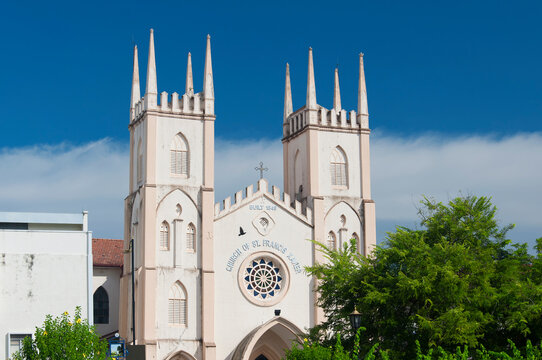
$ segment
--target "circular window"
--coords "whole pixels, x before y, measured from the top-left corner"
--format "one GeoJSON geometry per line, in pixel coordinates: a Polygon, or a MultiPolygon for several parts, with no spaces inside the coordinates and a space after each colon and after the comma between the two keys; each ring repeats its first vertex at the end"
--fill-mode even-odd
{"type": "Polygon", "coordinates": [[[239,285],[244,296],[250,301],[258,305],[265,306],[270,306],[279,302],[285,294],[288,289],[289,282],[286,265],[277,257],[269,253],[259,253],[245,260],[239,269],[239,285]]]}
{"type": "Polygon", "coordinates": [[[280,292],[281,288],[282,277],[280,273],[280,269],[276,267],[271,260],[268,261],[263,258],[253,260],[251,264],[247,267],[245,267],[245,278],[244,276],[245,285],[248,291],[253,293],[253,296],[263,299],[274,296],[280,292]]]}

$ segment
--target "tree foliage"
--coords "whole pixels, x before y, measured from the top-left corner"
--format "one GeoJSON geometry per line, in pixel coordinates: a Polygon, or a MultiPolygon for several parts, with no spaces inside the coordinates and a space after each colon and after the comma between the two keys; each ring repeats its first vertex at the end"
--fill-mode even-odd
{"type": "MultiPolygon", "coordinates": [[[[415,342],[416,352],[412,359],[421,360],[471,360],[475,359],[480,360],[538,360],[542,358],[542,345],[535,347],[528,340],[524,351],[520,351],[512,341],[509,341],[510,347],[509,352],[501,351],[497,352],[488,350],[481,346],[477,349],[470,349],[466,345],[462,347],[458,346],[454,351],[447,351],[441,347],[431,347],[427,351],[423,351],[418,340],[415,342]]],[[[350,352],[344,349],[338,335],[335,347],[325,347],[318,343],[309,343],[306,338],[301,347],[296,342],[286,351],[285,360],[389,360],[391,359],[387,350],[381,349],[378,343],[374,344],[366,353],[360,353],[359,341],[355,343],[353,351],[350,352]]]]}
{"type": "MultiPolygon", "coordinates": [[[[324,310],[328,320],[311,330],[311,339],[328,344],[326,334],[334,333],[351,334],[348,317],[355,307],[362,315],[367,341],[360,346],[366,353],[377,341],[383,349],[389,349],[394,359],[415,359],[417,340],[426,347],[439,347],[450,352],[459,346],[477,347],[481,345],[496,351],[509,349],[508,338],[523,348],[529,338],[537,345],[542,337],[542,239],[537,240],[538,257],[530,255],[525,244],[511,244],[506,235],[512,226],[500,227],[495,217],[496,209],[486,197],[468,196],[451,200],[447,205],[424,199],[420,211],[422,229],[397,228],[395,233],[388,233],[387,241],[367,258],[358,254],[354,242],[340,251],[332,251],[320,245],[329,262],[308,268],[309,272],[319,278],[320,305],[324,310]]],[[[345,339],[345,344],[352,344],[353,339],[345,339]]]]}
{"type": "Polygon", "coordinates": [[[70,319],[68,312],[64,312],[61,316],[54,318],[50,315],[46,315],[46,320],[41,328],[37,327],[32,338],[28,337],[24,339],[22,350],[13,357],[13,360],[99,360],[106,359],[107,345],[107,341],[100,339],[100,336],[95,332],[94,327],[89,325],[87,320],[81,318],[81,309],[77,306],[73,319],[70,319]]]}

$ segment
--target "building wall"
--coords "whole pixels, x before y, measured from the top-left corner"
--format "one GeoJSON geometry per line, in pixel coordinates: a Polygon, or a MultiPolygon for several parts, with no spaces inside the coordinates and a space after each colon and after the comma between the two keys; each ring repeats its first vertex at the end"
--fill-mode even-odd
{"type": "MultiPolygon", "coordinates": [[[[195,354],[198,350],[201,333],[201,300],[201,279],[199,270],[200,266],[201,240],[200,232],[201,224],[198,210],[192,199],[183,191],[179,189],[175,189],[166,195],[159,203],[156,215],[156,234],[154,247],[157,255],[157,265],[160,275],[157,280],[156,297],[156,335],[160,345],[157,350],[157,359],[163,359],[168,354],[175,349],[181,348],[188,353],[195,354]],[[186,294],[188,311],[187,320],[187,326],[168,324],[168,301],[170,289],[176,282],[180,283],[186,294]],[[160,249],[159,238],[160,225],[165,220],[169,225],[169,250],[160,249]],[[189,224],[193,224],[196,230],[196,242],[194,251],[187,250],[186,241],[186,231],[189,224]]],[[[169,173],[169,167],[165,170],[169,173]]]]}
{"type": "Polygon", "coordinates": [[[36,326],[41,326],[47,314],[58,316],[67,310],[72,316],[76,306],[81,306],[82,316],[92,318],[88,311],[92,306],[89,302],[89,292],[87,280],[93,275],[88,272],[88,264],[90,233],[85,231],[60,231],[0,230],[0,308],[0,359],[6,359],[8,333],[33,333],[36,326]]]}
{"type": "Polygon", "coordinates": [[[289,200],[285,202],[280,199],[279,189],[274,188],[276,197],[271,193],[265,191],[266,187],[265,180],[260,181],[261,189],[251,197],[236,201],[230,210],[223,210],[215,220],[215,262],[216,270],[215,303],[217,359],[231,359],[232,354],[240,342],[252,331],[275,317],[274,310],[281,309],[281,317],[293,323],[301,330],[313,325],[312,313],[311,280],[304,271],[304,267],[312,264],[312,216],[307,217],[301,213],[299,203],[297,211],[290,207],[289,200]],[[263,301],[257,301],[251,291],[247,290],[244,280],[245,269],[251,266],[251,259],[269,255],[280,261],[283,278],[281,293],[278,297],[272,297],[263,301]],[[258,222],[264,216],[269,222],[267,230],[263,231],[258,222]],[[240,226],[247,234],[239,236],[240,226]],[[289,281],[286,287],[285,280],[289,281]]]}
{"type": "Polygon", "coordinates": [[[157,122],[157,128],[156,143],[157,145],[155,162],[156,164],[156,183],[163,185],[173,185],[178,186],[180,182],[186,187],[193,187],[198,188],[203,182],[203,120],[186,118],[182,119],[174,117],[161,116],[157,122]],[[178,133],[182,134],[186,140],[190,156],[189,169],[189,174],[188,178],[178,175],[170,175],[170,149],[174,138],[178,133]]]}
{"type": "Polygon", "coordinates": [[[108,294],[109,304],[109,324],[96,324],[96,331],[102,336],[119,330],[119,303],[120,285],[121,267],[99,267],[95,266],[93,269],[93,294],[100,286],[104,288],[108,294]]]}
{"type": "Polygon", "coordinates": [[[334,131],[318,131],[318,157],[320,176],[319,175],[320,184],[319,182],[320,195],[325,196],[354,197],[361,198],[360,154],[359,133],[351,132],[353,133],[334,131]],[[348,172],[348,188],[340,188],[334,187],[331,183],[330,163],[331,153],[338,145],[345,153],[347,158],[348,172]]]}

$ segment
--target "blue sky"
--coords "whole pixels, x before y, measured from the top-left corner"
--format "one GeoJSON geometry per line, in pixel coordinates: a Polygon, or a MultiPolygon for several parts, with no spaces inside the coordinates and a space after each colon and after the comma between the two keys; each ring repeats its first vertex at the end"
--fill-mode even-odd
{"type": "MultiPolygon", "coordinates": [[[[260,148],[260,158],[278,162],[268,176],[281,186],[280,147],[285,62],[290,62],[294,108],[302,107],[305,97],[308,47],[313,46],[318,104],[331,108],[334,66],[339,65],[343,108],[356,108],[358,52],[364,51],[371,127],[373,131],[373,183],[381,236],[395,224],[415,219],[415,207],[422,193],[444,200],[461,192],[493,196],[498,206],[518,224],[517,239],[526,241],[542,235],[542,220],[537,221],[536,212],[542,213],[542,196],[537,185],[541,183],[542,117],[542,1],[511,2],[359,1],[238,2],[212,1],[48,2],[3,2],[0,13],[0,30],[4,34],[0,70],[0,104],[3,110],[0,125],[0,163],[25,165],[16,157],[33,149],[41,156],[34,159],[44,173],[35,174],[23,167],[12,176],[36,178],[23,192],[20,180],[6,176],[0,182],[6,194],[0,201],[2,211],[75,211],[90,207],[97,236],[122,237],[122,203],[127,187],[127,175],[119,173],[110,179],[104,169],[118,167],[126,153],[133,44],[140,46],[140,73],[144,88],[149,28],[154,28],[159,91],[183,92],[187,53],[191,50],[196,92],[202,87],[205,35],[211,33],[217,118],[215,132],[220,144],[234,151],[260,148]],[[86,178],[97,178],[87,185],[114,189],[101,204],[77,195],[88,190],[76,187],[64,203],[57,197],[47,201],[39,199],[40,189],[52,188],[57,175],[65,171],[75,177],[79,165],[86,178]],[[443,155],[425,163],[424,171],[401,176],[392,169],[412,169],[412,164],[439,154],[443,155]],[[60,164],[44,165],[44,159],[62,159],[73,154],[72,170],[59,168],[60,164]],[[468,147],[465,157],[473,161],[472,166],[447,155],[452,148],[459,154],[468,147]],[[93,172],[88,162],[96,163],[94,148],[102,146],[104,156],[93,172]],[[37,194],[24,201],[10,198],[10,194],[34,193],[27,188],[33,187],[37,194]],[[524,207],[525,215],[514,219],[518,207],[524,207]],[[105,208],[117,210],[99,220],[105,208]],[[519,230],[523,218],[532,217],[524,225],[525,233],[519,230]],[[441,179],[453,179],[455,174],[465,174],[454,182],[441,179]],[[107,219],[118,216],[119,221],[107,223],[107,219]],[[116,165],[106,162],[119,156],[116,165]],[[401,215],[394,212],[405,205],[401,215]]],[[[256,180],[256,173],[227,182],[228,175],[217,171],[217,200],[256,180]]],[[[247,171],[257,164],[245,164],[247,171]]]]}
{"type": "Polygon", "coordinates": [[[131,71],[132,43],[139,44],[142,80],[145,74],[149,27],[155,29],[159,90],[171,92],[183,90],[187,51],[192,51],[196,91],[201,90],[205,36],[211,33],[216,93],[217,137],[274,138],[281,136],[284,66],[287,61],[291,64],[294,107],[302,106],[305,96],[307,47],[314,47],[318,102],[329,108],[332,102],[333,68],[339,63],[343,105],[350,110],[356,107],[357,53],[364,51],[372,127],[406,135],[429,131],[443,132],[452,135],[468,133],[542,131],[542,97],[541,34],[542,3],[538,2],[433,2],[372,1],[330,2],[225,2],[166,1],[146,2],[32,2],[4,2],[0,24],[4,39],[0,64],[3,71],[0,92],[4,118],[0,125],[0,143],[5,146],[66,141],[77,143],[108,137],[126,142],[131,71]]]}

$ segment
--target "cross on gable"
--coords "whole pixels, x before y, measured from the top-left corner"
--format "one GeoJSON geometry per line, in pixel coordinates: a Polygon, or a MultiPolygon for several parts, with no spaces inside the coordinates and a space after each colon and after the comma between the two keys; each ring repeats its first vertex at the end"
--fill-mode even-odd
{"type": "Polygon", "coordinates": [[[260,167],[255,167],[255,171],[256,170],[260,172],[260,179],[263,179],[263,173],[264,171],[268,171],[268,168],[264,167],[263,166],[263,162],[260,161],[259,166],[260,167]]]}

